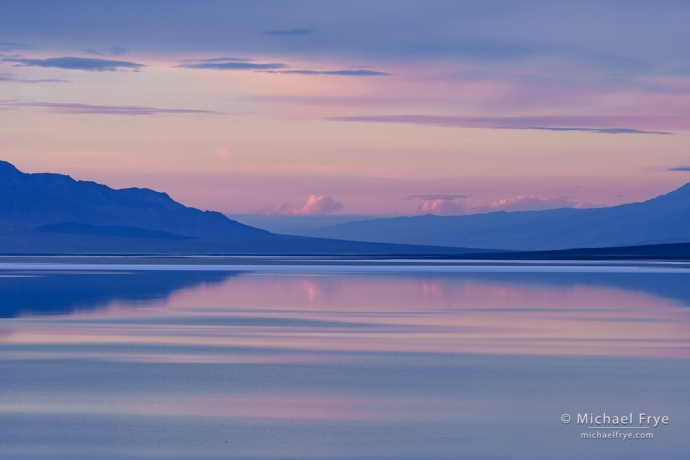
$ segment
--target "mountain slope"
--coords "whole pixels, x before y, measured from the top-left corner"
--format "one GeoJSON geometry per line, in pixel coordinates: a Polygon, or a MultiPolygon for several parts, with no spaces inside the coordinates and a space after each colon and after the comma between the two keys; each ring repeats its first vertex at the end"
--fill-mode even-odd
{"type": "Polygon", "coordinates": [[[229,219],[220,213],[189,208],[173,200],[166,194],[147,189],[133,188],[116,190],[94,182],[77,181],[66,175],[48,173],[28,174],[21,172],[8,162],[0,161],[0,220],[2,227],[27,229],[48,225],[71,223],[105,226],[120,226],[162,231],[186,236],[203,237],[274,237],[271,233],[245,225],[229,219]]]}
{"type": "Polygon", "coordinates": [[[677,190],[642,203],[633,203],[614,207],[593,209],[577,209],[567,208],[542,211],[506,212],[445,217],[429,215],[413,217],[388,218],[353,222],[317,229],[304,235],[359,241],[406,244],[423,244],[516,250],[554,250],[561,249],[646,244],[644,243],[690,241],[690,183],[677,190]]]}

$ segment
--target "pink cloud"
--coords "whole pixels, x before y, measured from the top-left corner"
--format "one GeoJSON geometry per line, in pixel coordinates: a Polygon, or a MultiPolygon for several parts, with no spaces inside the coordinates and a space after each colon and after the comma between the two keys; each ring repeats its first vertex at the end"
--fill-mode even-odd
{"type": "Polygon", "coordinates": [[[548,198],[539,198],[531,196],[520,196],[506,199],[502,199],[486,205],[473,206],[467,210],[467,214],[483,213],[503,210],[508,211],[547,210],[545,209],[566,208],[576,207],[579,203],[569,202],[566,197],[548,198]]]}
{"type": "Polygon", "coordinates": [[[464,203],[450,200],[442,199],[431,201],[426,201],[420,204],[417,209],[417,214],[455,215],[485,213],[500,211],[535,211],[560,208],[587,208],[596,207],[595,205],[583,202],[571,202],[565,197],[555,197],[539,198],[530,195],[498,200],[489,204],[469,207],[464,203]]]}
{"type": "Polygon", "coordinates": [[[321,215],[339,211],[344,208],[342,203],[334,200],[329,196],[322,196],[310,195],[305,205],[299,209],[292,210],[290,214],[297,215],[321,215]]]}
{"type": "Polygon", "coordinates": [[[284,202],[274,206],[262,208],[258,210],[253,212],[249,212],[249,214],[260,214],[269,216],[274,215],[289,214],[291,207],[291,203],[284,202]]]}
{"type": "Polygon", "coordinates": [[[339,211],[343,209],[343,204],[329,196],[324,196],[310,195],[305,205],[300,208],[293,208],[291,204],[284,202],[274,206],[263,208],[254,212],[249,212],[252,214],[275,215],[323,215],[339,211]]]}
{"type": "Polygon", "coordinates": [[[447,199],[439,199],[431,201],[425,201],[419,205],[416,212],[420,214],[452,215],[464,214],[467,208],[467,206],[462,202],[457,202],[447,199]]]}
{"type": "Polygon", "coordinates": [[[219,158],[229,158],[231,153],[232,153],[232,149],[230,145],[227,145],[223,146],[217,147],[212,150],[212,153],[219,158]]]}

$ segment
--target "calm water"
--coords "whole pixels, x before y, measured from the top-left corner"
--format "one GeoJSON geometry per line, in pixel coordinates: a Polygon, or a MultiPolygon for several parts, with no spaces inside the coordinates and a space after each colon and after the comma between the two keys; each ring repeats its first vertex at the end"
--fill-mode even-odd
{"type": "Polygon", "coordinates": [[[545,459],[578,458],[690,458],[690,270],[649,267],[534,267],[488,266],[436,267],[240,266],[235,267],[26,265],[0,265],[0,453],[2,458],[490,458],[545,459]],[[576,423],[577,414],[633,415],[634,425],[593,429],[576,423]],[[653,439],[581,439],[581,433],[652,433],[653,439]],[[650,428],[639,424],[639,413],[668,417],[668,424],[650,428]],[[572,415],[570,424],[561,423],[562,414],[572,415]]]}

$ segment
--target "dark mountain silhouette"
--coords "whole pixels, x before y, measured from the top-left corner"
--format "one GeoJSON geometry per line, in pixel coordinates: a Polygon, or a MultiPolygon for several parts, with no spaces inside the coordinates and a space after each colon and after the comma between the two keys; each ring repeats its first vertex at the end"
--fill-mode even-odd
{"type": "Polygon", "coordinates": [[[202,237],[273,237],[269,232],[241,224],[228,218],[219,212],[205,211],[187,207],[173,200],[166,194],[147,189],[131,188],[117,190],[94,182],[73,180],[70,176],[49,173],[27,174],[20,171],[8,162],[0,161],[0,221],[14,228],[31,229],[41,226],[68,223],[86,224],[96,226],[120,226],[162,231],[185,236],[202,237]]]}
{"type": "Polygon", "coordinates": [[[644,260],[667,261],[690,261],[690,243],[670,243],[662,244],[592,248],[579,248],[563,250],[533,251],[498,251],[482,253],[470,253],[454,255],[440,256],[438,257],[457,260],[474,260],[513,261],[527,260],[532,261],[596,261],[631,260],[640,261],[644,260]]]}
{"type": "MultiPolygon", "coordinates": [[[[374,243],[279,235],[270,238],[260,237],[200,237],[180,239],[137,237],[121,235],[116,236],[99,234],[80,234],[26,231],[4,231],[0,229],[0,254],[125,254],[227,255],[340,255],[431,256],[487,252],[483,250],[417,245],[406,245],[374,243]]],[[[135,228],[136,231],[146,230],[135,228]]]]}
{"type": "Polygon", "coordinates": [[[540,211],[514,212],[499,212],[461,216],[439,216],[429,215],[413,217],[386,218],[364,221],[357,221],[321,228],[304,234],[310,236],[360,241],[405,244],[427,244],[528,251],[639,245],[659,243],[690,242],[690,183],[676,190],[648,201],[606,208],[588,209],[576,209],[568,208],[540,211]]]}
{"type": "Polygon", "coordinates": [[[547,251],[555,249],[637,245],[648,242],[690,241],[690,184],[670,193],[648,201],[609,208],[583,210],[563,209],[535,212],[496,213],[481,215],[450,217],[426,216],[353,222],[319,230],[319,235],[337,239],[313,237],[277,235],[236,222],[219,213],[190,208],[174,201],[166,194],[147,189],[134,188],[117,190],[93,182],[77,181],[68,176],[56,174],[24,174],[7,162],[0,161],[0,254],[232,254],[416,256],[500,259],[531,259],[546,260],[581,259],[690,259],[690,245],[671,244],[608,249],[531,253],[511,253],[504,250],[547,251]],[[499,250],[468,249],[492,247],[499,250]]]}
{"type": "Polygon", "coordinates": [[[288,255],[318,254],[329,255],[371,254],[376,255],[422,255],[459,254],[478,251],[469,249],[432,246],[367,243],[282,235],[278,235],[236,222],[217,212],[189,208],[173,200],[166,194],[147,189],[133,188],[117,190],[92,182],[75,180],[65,175],[47,173],[27,174],[18,170],[8,162],[0,161],[0,254],[265,254],[288,255]]]}
{"type": "Polygon", "coordinates": [[[34,229],[35,232],[68,234],[79,235],[108,236],[131,238],[178,240],[189,239],[193,237],[184,236],[164,231],[145,229],[136,227],[114,226],[97,226],[70,222],[68,223],[41,226],[34,229]]]}

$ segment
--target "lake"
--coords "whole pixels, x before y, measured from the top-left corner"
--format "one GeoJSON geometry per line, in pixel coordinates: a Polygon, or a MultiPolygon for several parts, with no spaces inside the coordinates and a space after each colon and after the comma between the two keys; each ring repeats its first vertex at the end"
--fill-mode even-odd
{"type": "Polygon", "coordinates": [[[690,268],[683,264],[604,264],[478,263],[446,261],[278,259],[262,258],[159,260],[17,258],[0,262],[0,454],[7,459],[60,458],[309,458],[635,459],[648,458],[687,459],[690,452],[690,268]]]}

